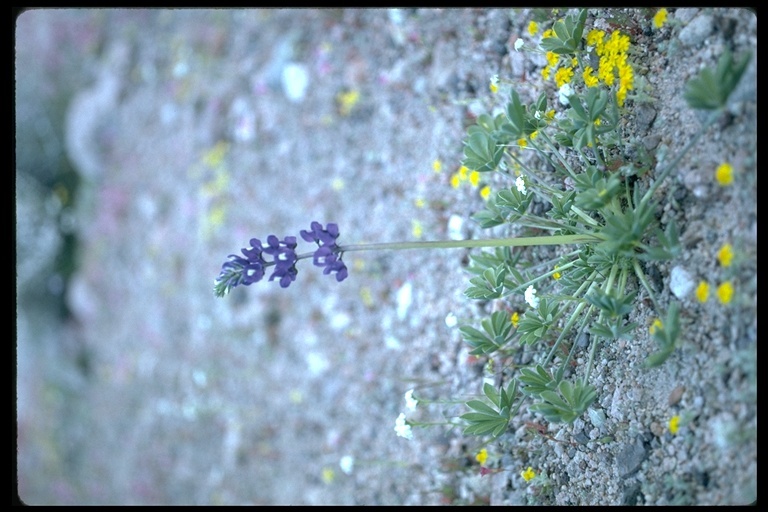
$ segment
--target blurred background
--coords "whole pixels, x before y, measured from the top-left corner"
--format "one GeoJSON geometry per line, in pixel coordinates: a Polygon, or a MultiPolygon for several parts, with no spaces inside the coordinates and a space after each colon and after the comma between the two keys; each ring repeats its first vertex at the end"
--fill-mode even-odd
{"type": "MultiPolygon", "coordinates": [[[[341,284],[306,264],[288,290],[266,281],[215,299],[211,288],[224,260],[256,237],[296,235],[313,221],[339,223],[342,243],[447,238],[449,218],[465,218],[483,203],[475,189],[453,190],[448,183],[461,158],[461,140],[468,118],[486,108],[474,96],[498,70],[510,40],[510,13],[498,10],[37,10],[21,12],[15,26],[18,494],[27,504],[439,504],[452,495],[455,465],[471,458],[451,430],[428,429],[411,443],[394,435],[394,420],[403,409],[403,392],[417,384],[423,396],[446,396],[462,389],[465,372],[483,371],[466,364],[460,338],[444,324],[448,313],[463,318],[472,313],[463,301],[462,253],[349,254],[350,278],[341,284]]],[[[447,407],[422,420],[440,420],[447,407]]]]}

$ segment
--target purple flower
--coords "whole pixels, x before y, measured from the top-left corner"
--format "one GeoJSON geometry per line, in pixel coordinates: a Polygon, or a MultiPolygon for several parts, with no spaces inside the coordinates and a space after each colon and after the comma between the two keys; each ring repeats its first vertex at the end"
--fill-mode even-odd
{"type": "Polygon", "coordinates": [[[323,229],[322,225],[316,221],[311,222],[311,231],[301,230],[300,234],[303,239],[308,242],[316,242],[320,245],[335,245],[335,241],[339,234],[338,224],[334,223],[328,223],[327,229],[323,229]]]}
{"type": "MultiPolygon", "coordinates": [[[[217,296],[223,296],[233,287],[240,285],[250,285],[263,279],[268,267],[274,266],[269,282],[277,279],[281,287],[286,288],[297,278],[296,262],[300,259],[309,258],[309,253],[301,256],[296,254],[297,238],[293,236],[286,236],[282,241],[276,235],[269,235],[265,245],[257,238],[250,239],[250,247],[241,250],[245,257],[230,255],[229,260],[222,265],[222,269],[214,284],[214,291],[217,296]],[[265,256],[271,257],[271,261],[266,260],[265,256]]],[[[348,270],[342,259],[342,248],[335,244],[340,232],[336,223],[328,223],[325,230],[320,222],[312,221],[309,231],[301,230],[300,235],[306,242],[315,242],[319,248],[312,254],[314,266],[323,267],[323,274],[335,273],[337,282],[343,281],[348,275],[348,270]]]]}
{"type": "Polygon", "coordinates": [[[303,230],[300,233],[303,239],[309,242],[313,241],[317,243],[319,247],[313,254],[313,264],[317,266],[324,267],[323,273],[326,275],[332,272],[336,272],[336,278],[339,283],[348,276],[348,271],[346,266],[341,259],[339,246],[336,243],[339,233],[338,225],[334,223],[328,223],[327,229],[323,229],[322,225],[314,220],[311,224],[311,231],[303,230]]]}

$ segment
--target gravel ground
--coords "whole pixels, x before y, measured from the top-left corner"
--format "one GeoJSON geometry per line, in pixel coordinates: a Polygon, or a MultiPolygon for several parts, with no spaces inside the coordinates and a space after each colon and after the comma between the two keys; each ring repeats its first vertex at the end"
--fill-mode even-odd
{"type": "MultiPolygon", "coordinates": [[[[449,238],[449,219],[462,219],[461,234],[474,238],[489,237],[468,218],[484,204],[476,188],[448,184],[462,157],[462,138],[475,116],[502,104],[487,88],[491,74],[514,82],[525,99],[541,91],[541,57],[513,50],[532,16],[528,9],[309,10],[41,10],[25,12],[17,20],[17,358],[18,496],[28,504],[646,504],[743,504],[756,500],[756,54],[725,121],[711,129],[663,189],[665,219],[675,218],[682,230],[683,255],[657,267],[663,300],[668,300],[673,269],[691,281],[733,279],[737,296],[729,306],[682,297],[683,342],[662,367],[646,371],[640,364],[655,345],[642,328],[632,340],[602,347],[593,373],[602,421],[585,416],[570,425],[544,425],[546,438],[525,425],[542,420],[522,411],[499,440],[490,443],[443,426],[415,430],[412,441],[397,437],[393,428],[407,389],[426,399],[408,418],[439,423],[465,412],[460,400],[480,393],[486,361],[472,358],[448,315],[472,324],[499,305],[465,299],[467,250],[347,254],[350,277],[341,284],[306,267],[287,290],[269,282],[237,289],[224,299],[214,298],[211,286],[224,258],[257,237],[295,235],[312,221],[339,223],[342,243],[449,238]],[[737,169],[736,186],[721,189],[712,178],[716,166],[726,159],[737,169]],[[727,241],[738,253],[732,270],[719,268],[714,254],[727,241]],[[493,473],[482,477],[474,455],[485,445],[493,473]],[[519,475],[528,465],[549,479],[527,485],[519,475]],[[676,413],[688,421],[676,436],[668,433],[666,421],[676,413]]],[[[728,48],[756,52],[756,16],[739,9],[670,9],[670,23],[660,31],[650,31],[651,10],[596,10],[587,23],[628,31],[651,102],[629,102],[626,132],[650,148],[660,165],[683,147],[700,125],[681,97],[684,83],[728,48]]],[[[631,320],[649,326],[651,313],[640,300],[631,320]]]]}

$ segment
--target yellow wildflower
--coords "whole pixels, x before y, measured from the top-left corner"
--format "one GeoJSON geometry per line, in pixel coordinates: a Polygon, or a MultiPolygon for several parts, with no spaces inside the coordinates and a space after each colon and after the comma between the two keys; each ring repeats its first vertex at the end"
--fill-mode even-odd
{"type": "Polygon", "coordinates": [[[547,38],[554,37],[555,35],[554,30],[551,28],[546,30],[542,33],[542,38],[547,38]]]}
{"type": "Polygon", "coordinates": [[[439,159],[435,159],[432,164],[432,167],[435,173],[440,173],[442,169],[442,163],[439,159]]]}
{"type": "Polygon", "coordinates": [[[469,174],[469,180],[470,184],[474,187],[477,187],[479,183],[480,178],[480,174],[477,170],[473,171],[469,174]]]}
{"type": "Polygon", "coordinates": [[[732,184],[734,180],[733,173],[733,168],[731,164],[724,162],[717,167],[715,175],[717,182],[722,186],[727,186],[732,184]]]}
{"type": "Polygon", "coordinates": [[[558,55],[551,51],[547,51],[545,56],[549,67],[554,68],[555,68],[557,64],[559,59],[558,55]]]}
{"type": "Polygon", "coordinates": [[[519,324],[520,316],[519,314],[516,310],[511,316],[510,320],[513,326],[513,327],[517,328],[519,324]]]}
{"type": "Polygon", "coordinates": [[[531,20],[528,25],[528,28],[527,28],[529,35],[533,36],[537,33],[539,29],[538,25],[535,21],[531,20]]]}
{"type": "Polygon", "coordinates": [[[477,454],[475,458],[480,464],[481,466],[485,466],[485,464],[488,458],[488,453],[486,448],[482,448],[477,454]]]}
{"type": "Polygon", "coordinates": [[[458,170],[458,174],[459,178],[462,182],[466,180],[468,176],[469,170],[467,167],[462,165],[458,170]]]}
{"type": "Polygon", "coordinates": [[[423,233],[423,228],[421,222],[417,220],[413,219],[412,222],[412,233],[415,238],[421,238],[421,237],[423,233]]]}
{"type": "Polygon", "coordinates": [[[536,475],[532,467],[528,467],[525,471],[520,472],[522,478],[527,482],[528,482],[533,479],[536,475]]]}
{"type": "Polygon", "coordinates": [[[461,181],[460,176],[458,173],[454,173],[451,178],[450,182],[452,187],[456,189],[458,189],[460,185],[461,181]]]}
{"type": "Polygon", "coordinates": [[[339,111],[342,116],[348,116],[351,112],[354,106],[359,102],[360,96],[360,92],[357,90],[350,90],[350,91],[339,93],[336,98],[337,100],[339,111]]]}
{"type": "Polygon", "coordinates": [[[322,471],[322,479],[325,484],[330,484],[334,481],[335,477],[335,472],[332,468],[325,467],[322,471]]]}
{"type": "Polygon", "coordinates": [[[658,29],[662,27],[665,23],[667,19],[668,13],[666,8],[662,8],[653,16],[653,26],[658,29]]]}
{"type": "Polygon", "coordinates": [[[719,262],[722,267],[728,267],[732,264],[733,256],[734,256],[733,249],[730,243],[725,243],[718,252],[717,258],[719,262]]]}
{"type": "Polygon", "coordinates": [[[566,83],[570,82],[573,76],[573,68],[567,67],[561,67],[556,71],[555,76],[555,81],[558,88],[562,87],[566,83]]]}
{"type": "Polygon", "coordinates": [[[538,129],[530,134],[530,138],[532,141],[536,139],[538,136],[538,129]]]}
{"type": "Polygon", "coordinates": [[[522,138],[521,138],[517,140],[518,145],[521,147],[526,147],[528,144],[526,139],[522,138]]]}
{"type": "Polygon", "coordinates": [[[650,334],[653,335],[657,332],[657,330],[663,329],[663,325],[660,319],[656,318],[653,322],[649,329],[650,334]]]}
{"type": "Polygon", "coordinates": [[[598,85],[599,81],[597,77],[593,75],[594,70],[591,66],[587,66],[584,70],[583,75],[584,82],[587,87],[593,87],[598,85]]]}
{"type": "Polygon", "coordinates": [[[489,87],[492,93],[496,93],[499,89],[498,85],[499,81],[499,79],[498,75],[492,75],[490,79],[490,82],[489,87]]]}
{"type": "MultiPolygon", "coordinates": [[[[552,276],[555,280],[559,280],[561,278],[561,274],[558,270],[558,272],[555,272],[552,276]]],[[[557,270],[558,268],[557,264],[556,266],[555,264],[554,269],[557,270]]]]}
{"type": "Polygon", "coordinates": [[[593,29],[587,35],[587,45],[595,47],[596,51],[598,55],[602,54],[603,48],[603,43],[605,32],[601,30],[597,30],[593,29]]]}
{"type": "Polygon", "coordinates": [[[487,185],[480,190],[480,194],[483,199],[487,199],[489,197],[491,190],[490,192],[490,187],[487,185]]]}
{"type": "Polygon", "coordinates": [[[550,68],[548,67],[546,67],[542,69],[541,74],[544,81],[549,80],[550,76],[550,68]]]}
{"type": "Polygon", "coordinates": [[[681,418],[677,415],[676,415],[671,418],[670,419],[668,424],[670,433],[675,434],[677,434],[678,431],[681,418]]]}
{"type": "Polygon", "coordinates": [[[705,281],[701,281],[698,286],[695,292],[696,297],[699,302],[704,303],[708,300],[709,294],[709,284],[705,281]]]}
{"type": "Polygon", "coordinates": [[[722,304],[726,304],[730,303],[733,297],[734,293],[734,289],[732,284],[730,281],[726,281],[719,286],[716,292],[719,300],[722,304]]]}

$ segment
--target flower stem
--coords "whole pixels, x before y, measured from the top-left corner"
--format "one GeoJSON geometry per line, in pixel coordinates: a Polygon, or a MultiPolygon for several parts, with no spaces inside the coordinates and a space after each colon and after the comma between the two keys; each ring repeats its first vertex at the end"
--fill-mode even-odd
{"type": "MultiPolygon", "coordinates": [[[[437,249],[464,248],[505,247],[517,247],[547,245],[557,245],[578,244],[603,241],[603,237],[598,234],[572,234],[570,235],[555,235],[549,236],[483,239],[439,241],[422,241],[379,243],[345,245],[338,247],[338,252],[342,253],[347,252],[373,250],[437,249]]],[[[306,257],[302,255],[298,258],[306,257]]]]}

